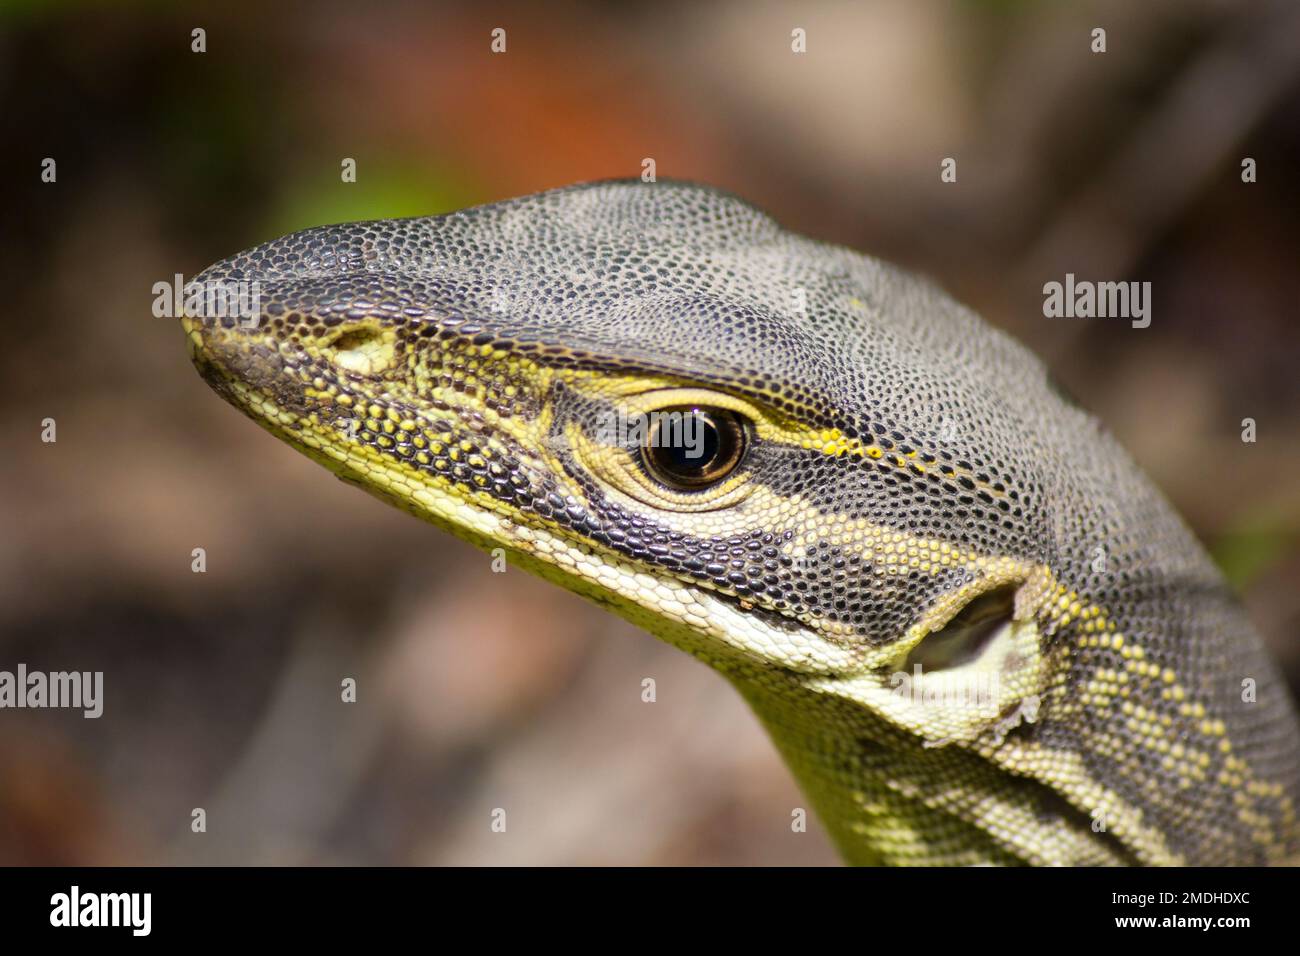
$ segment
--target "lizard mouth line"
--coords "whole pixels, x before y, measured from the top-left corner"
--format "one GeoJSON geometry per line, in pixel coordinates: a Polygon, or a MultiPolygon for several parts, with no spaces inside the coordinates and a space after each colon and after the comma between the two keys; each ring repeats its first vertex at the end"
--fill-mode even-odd
{"type": "MultiPolygon", "coordinates": [[[[197,334],[189,335],[190,353],[202,377],[228,402],[300,452],[325,465],[341,479],[383,499],[431,520],[433,524],[487,548],[491,546],[476,539],[487,516],[502,523],[494,531],[520,552],[549,563],[571,576],[581,575],[582,567],[573,567],[549,554],[540,554],[522,529],[563,541],[572,552],[592,547],[591,541],[565,526],[554,526],[506,505],[481,489],[465,487],[458,491],[438,486],[449,476],[433,475],[373,452],[368,460],[387,471],[406,474],[409,484],[426,488],[425,499],[437,493],[437,507],[417,496],[371,487],[371,473],[357,471],[342,431],[298,410],[301,402],[285,400],[293,384],[276,377],[279,388],[266,388],[264,376],[251,382],[241,373],[252,364],[265,369],[267,362],[249,363],[240,352],[232,363],[230,350],[215,351],[197,334]]],[[[612,550],[607,553],[643,574],[651,575],[666,588],[687,588],[713,598],[737,618],[755,621],[767,633],[816,635],[817,642],[836,648],[838,662],[829,668],[815,667],[810,673],[855,674],[867,669],[888,671],[897,669],[898,659],[887,660],[886,648],[869,649],[830,628],[816,628],[797,613],[768,606],[765,596],[733,592],[706,578],[664,573],[661,569],[612,550]]],[[[958,618],[993,585],[982,585],[963,596],[964,604],[951,615],[958,618]]],[[[932,635],[925,636],[921,646],[934,645],[932,635]]],[[[192,320],[187,320],[187,332],[193,328],[192,320]]],[[[617,593],[609,601],[619,601],[617,593]]]]}
{"type": "MultiPolygon", "coordinates": [[[[792,670],[808,676],[852,673],[864,666],[855,647],[845,639],[828,639],[793,614],[765,606],[761,597],[742,595],[719,588],[711,581],[669,573],[616,551],[603,552],[609,560],[600,563],[580,560],[592,547],[591,541],[564,525],[554,525],[510,507],[481,489],[447,487],[448,476],[432,475],[367,449],[369,464],[408,478],[401,492],[391,480],[376,486],[373,470],[360,470],[339,430],[287,408],[278,395],[240,377],[222,359],[200,346],[192,347],[196,365],[215,390],[232,405],[299,452],[324,465],[344,481],[420,517],[485,551],[504,544],[519,558],[535,564],[534,570],[580,592],[680,647],[699,642],[707,634],[722,639],[741,620],[754,629],[773,636],[801,634],[805,643],[833,652],[833,661],[824,664],[815,656],[792,670]],[[658,590],[676,593],[675,603],[699,611],[691,627],[702,633],[686,636],[677,620],[652,598],[658,590]],[[649,576],[657,583],[655,589],[610,583],[608,567],[619,566],[629,582],[649,576]],[[634,594],[642,612],[627,613],[634,594]]],[[[740,650],[751,661],[762,659],[753,649],[740,650]]]]}

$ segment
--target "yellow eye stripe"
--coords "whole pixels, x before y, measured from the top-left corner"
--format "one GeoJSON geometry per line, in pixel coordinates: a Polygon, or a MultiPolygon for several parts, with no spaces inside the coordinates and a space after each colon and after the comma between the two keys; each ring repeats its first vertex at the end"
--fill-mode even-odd
{"type": "Polygon", "coordinates": [[[847,457],[883,461],[913,475],[924,475],[933,470],[952,480],[963,480],[970,490],[983,492],[996,499],[1006,498],[1006,490],[954,462],[925,462],[914,447],[901,452],[891,441],[889,447],[848,436],[838,428],[809,425],[773,408],[757,404],[729,393],[707,388],[668,376],[647,376],[630,373],[566,370],[558,376],[580,393],[590,398],[609,402],[629,414],[641,414],[675,405],[698,404],[726,408],[745,416],[753,422],[758,440],[821,453],[829,457],[847,457]]]}

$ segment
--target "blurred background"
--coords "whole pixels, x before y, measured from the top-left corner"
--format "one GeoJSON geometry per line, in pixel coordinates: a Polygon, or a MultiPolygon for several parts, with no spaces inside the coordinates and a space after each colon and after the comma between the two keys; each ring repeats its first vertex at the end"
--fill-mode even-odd
{"type": "Polygon", "coordinates": [[[793,834],[790,811],[805,802],[742,701],[711,671],[618,620],[516,570],[494,576],[488,557],[338,482],[223,404],[192,371],[177,323],[152,317],[153,285],[289,231],[333,221],[438,213],[582,180],[639,175],[648,156],[661,176],[702,180],[744,195],[789,227],[924,271],[1042,356],[1068,391],[1109,425],[1210,547],[1293,680],[1300,685],[1300,278],[1300,4],[1211,1],[897,3],[211,4],[0,3],[0,73],[6,194],[0,269],[7,304],[0,364],[0,669],[104,670],[105,716],[94,721],[68,711],[0,711],[0,863],[829,864],[836,860],[817,824],[793,834]],[[1043,318],[1041,286],[1066,274],[1153,282],[1153,323],[1043,318]],[[358,703],[340,703],[342,678],[357,678],[358,703]],[[940,183],[943,158],[957,159],[957,183],[940,183]],[[1107,53],[1091,52],[1093,27],[1107,29],[1107,53]],[[1257,161],[1258,183],[1241,182],[1242,158],[1257,161]],[[207,573],[191,573],[193,548],[206,548],[207,573]],[[195,807],[207,810],[207,834],[190,832],[195,807]],[[56,419],[57,443],[41,442],[42,419],[56,419]],[[57,160],[57,182],[40,181],[43,158],[57,160]],[[356,159],[357,182],[340,181],[343,158],[356,159]],[[507,833],[491,832],[493,809],[507,810],[507,833]],[[806,30],[807,53],[791,52],[792,29],[806,30]],[[1257,421],[1258,441],[1242,443],[1242,419],[1257,421]],[[640,700],[645,677],[657,681],[657,703],[640,700]],[[206,30],[206,53],[191,52],[193,28],[206,30]],[[506,30],[506,53],[489,48],[496,27],[506,30]]]}

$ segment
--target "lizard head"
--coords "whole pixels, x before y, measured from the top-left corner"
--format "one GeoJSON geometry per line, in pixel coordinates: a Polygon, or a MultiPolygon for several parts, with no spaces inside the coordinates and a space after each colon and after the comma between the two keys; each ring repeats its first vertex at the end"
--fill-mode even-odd
{"type": "Polygon", "coordinates": [[[738,200],[697,186],[622,182],[570,189],[442,217],[320,227],[284,237],[214,265],[195,280],[203,288],[249,285],[257,306],[245,316],[208,317],[198,308],[184,318],[195,362],[211,385],[241,410],[340,475],[478,542],[551,566],[568,585],[623,609],[696,653],[776,665],[803,674],[844,675],[890,663],[976,598],[1021,586],[1033,573],[1033,562],[982,552],[964,526],[1005,526],[1004,537],[1019,534],[1034,490],[982,462],[962,431],[970,413],[941,391],[918,346],[888,328],[878,311],[907,279],[857,257],[805,254],[814,244],[782,232],[769,218],[738,200]],[[877,355],[859,355],[862,340],[877,342],[877,355]],[[886,385],[906,388],[886,403],[886,385]]]}
{"type": "MultiPolygon", "coordinates": [[[[1062,434],[1105,445],[1092,420],[1062,400],[1028,352],[925,283],[875,260],[787,233],[755,208],[715,190],[678,183],[611,182],[574,187],[443,216],[326,226],[292,234],[217,263],[195,279],[201,288],[247,283],[257,305],[244,316],[212,317],[195,308],[183,319],[195,363],[218,392],[266,428],[350,482],[600,603],[718,668],[738,685],[781,740],[833,726],[909,753],[935,747],[963,751],[963,772],[992,791],[1009,772],[1039,778],[1045,793],[1065,790],[1076,769],[1041,763],[1033,741],[1010,747],[1007,739],[1073,705],[1060,694],[1078,661],[1076,632],[1088,646],[1116,628],[1077,588],[1095,554],[1062,518],[1061,497],[1102,487],[1110,462],[1079,459],[1080,481],[1061,481],[1062,434]],[[934,678],[926,694],[904,692],[919,668],[934,678]]],[[[1069,831],[1075,859],[1117,860],[1086,825],[1037,806],[1018,810],[1069,831]]],[[[1141,556],[1142,541],[1112,534],[1102,542],[1113,562],[1141,556]]],[[[1087,505],[1101,522],[1122,528],[1114,497],[1094,496],[1087,505]]],[[[873,848],[909,822],[887,807],[873,848]]],[[[970,858],[987,859],[1016,840],[1002,833],[970,858]]],[[[830,780],[844,768],[822,765],[807,772],[830,780]]],[[[1139,486],[1125,504],[1141,510],[1148,494],[1139,486]]]]}

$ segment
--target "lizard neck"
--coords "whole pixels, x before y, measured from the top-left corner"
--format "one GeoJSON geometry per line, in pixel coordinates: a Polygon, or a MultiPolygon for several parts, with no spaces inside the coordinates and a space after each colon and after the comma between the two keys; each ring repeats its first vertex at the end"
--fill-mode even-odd
{"type": "Polygon", "coordinates": [[[916,798],[942,777],[932,776],[928,782],[913,763],[910,744],[847,698],[810,689],[793,679],[776,691],[771,685],[740,681],[733,682],[759,718],[845,861],[854,865],[897,865],[933,863],[1015,863],[1014,859],[994,846],[985,835],[955,817],[947,817],[922,805],[916,798]],[[936,816],[948,832],[948,840],[935,841],[936,816]]]}
{"type": "Polygon", "coordinates": [[[956,746],[927,747],[914,735],[887,723],[853,698],[852,687],[837,688],[820,681],[815,688],[794,675],[766,675],[762,683],[730,677],[760,719],[845,860],[854,865],[914,865],[1115,864],[1128,862],[1092,832],[1087,818],[1046,788],[1030,787],[968,749],[956,746]]]}

